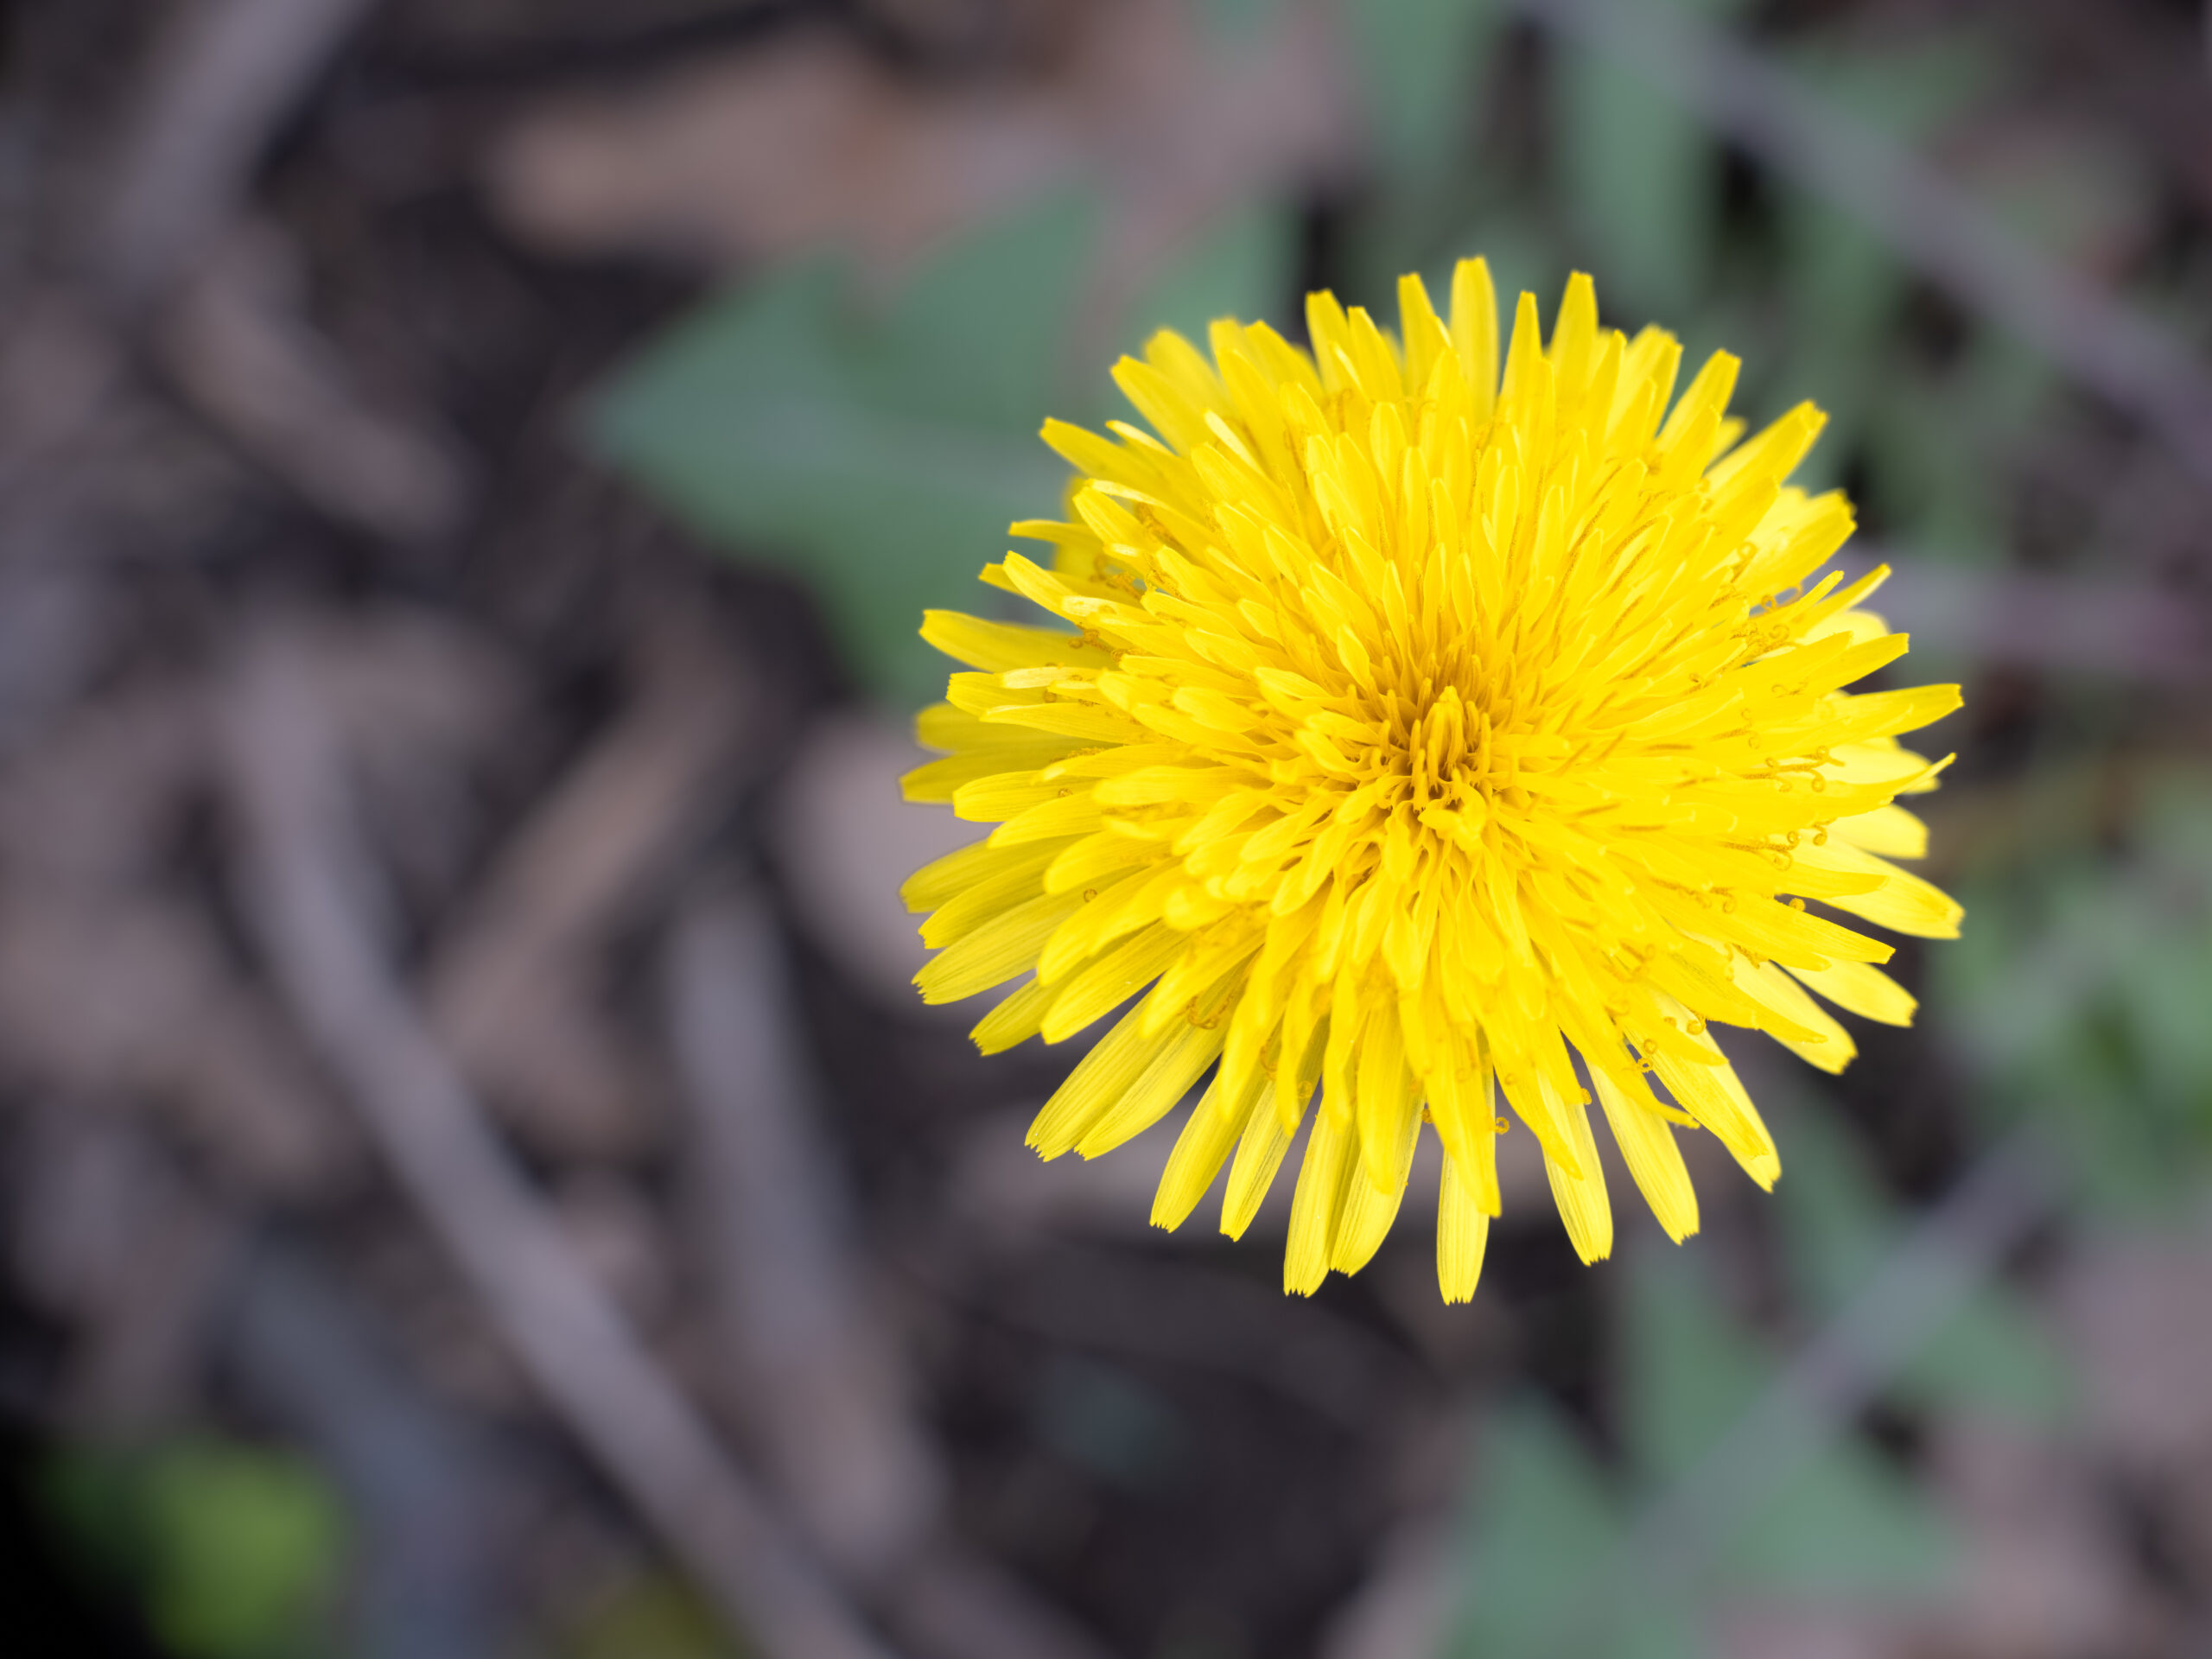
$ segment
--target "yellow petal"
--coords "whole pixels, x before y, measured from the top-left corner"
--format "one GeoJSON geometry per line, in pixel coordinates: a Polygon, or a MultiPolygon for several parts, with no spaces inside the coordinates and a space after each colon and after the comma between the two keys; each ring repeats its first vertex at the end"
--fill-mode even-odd
{"type": "Polygon", "coordinates": [[[1562,1097],[1548,1081],[1540,1079],[1537,1086],[1546,1092],[1550,1115],[1567,1126],[1577,1166],[1575,1173],[1548,1154],[1545,1163],[1553,1194],[1577,1254],[1586,1264],[1610,1255],[1613,1235],[1612,1220],[1601,1166],[1585,1104],[1562,1097]]]}
{"type": "Polygon", "coordinates": [[[1264,1087],[1240,1140],[1224,1195],[1220,1230],[1232,1239],[1240,1237],[1247,1230],[1268,1193],[1290,1143],[1293,1130],[1285,1127],[1275,1104],[1275,1085],[1264,1087]]]}
{"type": "Polygon", "coordinates": [[[1326,1277],[1338,1217],[1357,1156],[1356,1136],[1349,1127],[1338,1128],[1325,1112],[1314,1115],[1294,1194],[1284,1266],[1284,1287],[1287,1293],[1311,1295],[1326,1277]]]}
{"type": "Polygon", "coordinates": [[[1898,1026],[1910,1026],[1916,1009],[1916,1000],[1880,969],[1861,963],[1837,962],[1822,969],[1790,969],[1794,977],[1842,1008],[1878,1022],[1898,1026]]]}
{"type": "Polygon", "coordinates": [[[1699,1230],[1699,1212],[1695,1193],[1671,1128],[1638,1077],[1635,1088],[1625,1086],[1601,1070],[1592,1068],[1592,1082],[1624,1162],[1662,1227],[1677,1244],[1699,1230]]]}
{"type": "Polygon", "coordinates": [[[1460,1178],[1456,1160],[1447,1155],[1443,1160],[1439,1204],[1437,1255],[1440,1290],[1446,1303],[1464,1303],[1472,1300],[1480,1275],[1491,1220],[1471,1189],[1460,1178]]]}

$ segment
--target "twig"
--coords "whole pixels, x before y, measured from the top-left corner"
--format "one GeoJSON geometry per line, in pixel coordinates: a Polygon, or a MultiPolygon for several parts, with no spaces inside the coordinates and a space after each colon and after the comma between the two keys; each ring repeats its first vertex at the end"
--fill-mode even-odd
{"type": "Polygon", "coordinates": [[[171,284],[230,217],[275,129],[375,0],[209,0],[209,3],[176,8],[177,22],[151,55],[155,79],[118,166],[118,182],[94,251],[99,276],[111,300],[128,312],[145,307],[171,284]]]}
{"type": "Polygon", "coordinates": [[[1799,1470],[1851,1420],[1993,1273],[2006,1253],[2050,1212],[2057,1177],[2033,1131],[2023,1128],[1984,1157],[1921,1223],[1841,1311],[1808,1342],[1725,1436],[1675,1485],[1645,1508],[1547,1650],[1562,1656],[1609,1651],[1613,1622],[1621,1612],[1648,1604],[1647,1586],[1688,1583],[1737,1534],[1759,1502],[1799,1470]]]}
{"type": "Polygon", "coordinates": [[[435,1033],[467,1074],[512,1121],[563,1148],[598,1153],[637,1136],[644,1083],[598,1014],[594,972],[610,934],[630,916],[658,874],[677,863],[727,793],[748,720],[744,686],[707,624],[672,614],[643,627],[631,653],[637,686],[630,704],[550,790],[500,851],[467,909],[442,943],[426,975],[424,997],[435,1033]]]}
{"type": "Polygon", "coordinates": [[[242,869],[250,920],[284,994],[397,1181],[454,1259],[544,1398],[726,1613],[776,1659],[884,1659],[885,1653],[727,1456],[690,1403],[646,1355],[594,1283],[486,1124],[461,1079],[394,979],[365,906],[366,852],[353,842],[346,789],[296,638],[271,626],[248,645],[230,693],[227,757],[247,855],[242,869]]]}
{"type": "Polygon", "coordinates": [[[1986,661],[2015,664],[2044,672],[2075,671],[2159,684],[2190,686],[2212,676],[2212,636],[2201,613],[2187,601],[2139,582],[2082,580],[2005,569],[1986,570],[1946,565],[1853,543],[1837,562],[1854,576],[1886,560],[1895,563],[1895,574],[1872,604],[1910,630],[1916,643],[1986,661]]]}
{"type": "Polygon", "coordinates": [[[402,544],[429,540],[451,529],[463,512],[468,486],[454,448],[424,426],[372,408],[361,397],[337,351],[307,319],[295,250],[275,226],[246,217],[213,242],[163,317],[155,342],[177,384],[203,416],[308,503],[332,517],[402,544]]]}
{"type": "Polygon", "coordinates": [[[926,1525],[937,1502],[938,1472],[899,1395],[901,1380],[867,1309],[845,1241],[849,1229],[832,1160],[811,1120],[819,1105],[797,1061],[791,1005],[772,920],[758,894],[742,893],[692,899],[675,931],[667,959],[672,1044],[688,1112],[696,1211],[707,1236],[725,1351],[776,1471],[823,1550],[850,1570],[872,1579],[926,1525]]]}
{"type": "Polygon", "coordinates": [[[695,1209],[716,1294],[715,1310],[739,1408],[759,1433],[781,1484],[823,1548],[847,1574],[873,1590],[892,1626],[918,1649],[951,1659],[1100,1659],[1095,1642],[996,1567],[945,1532],[942,1501],[949,1478],[905,1390],[894,1338],[871,1307],[851,1246],[847,1201],[835,1157],[814,1124],[818,1094],[801,1045],[775,921],[760,893],[741,890],[698,895],[686,904],[666,959],[671,1041],[690,1125],[695,1209]]]}
{"type": "Polygon", "coordinates": [[[1758,53],[1671,6],[1632,0],[1510,0],[1524,15],[1548,29],[1615,56],[1773,169],[1855,217],[1906,262],[1972,310],[1995,321],[2155,434],[2202,483],[2212,486],[2212,383],[2189,342],[2049,262],[1964,190],[1846,114],[1758,53]]]}
{"type": "Polygon", "coordinates": [[[177,22],[156,40],[141,115],[118,160],[115,181],[89,253],[93,286],[125,334],[147,334],[181,389],[208,420],[320,511],[402,544],[432,539],[453,528],[464,508],[467,483],[454,448],[437,433],[370,406],[351,383],[338,353],[307,321],[284,238],[245,211],[252,171],[279,124],[375,2],[372,0],[210,0],[176,9],[177,22]]]}

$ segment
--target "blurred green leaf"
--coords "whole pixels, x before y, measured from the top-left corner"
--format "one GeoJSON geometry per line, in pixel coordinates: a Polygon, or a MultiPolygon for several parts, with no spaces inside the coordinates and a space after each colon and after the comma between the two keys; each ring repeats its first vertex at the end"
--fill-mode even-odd
{"type": "Polygon", "coordinates": [[[1788,194],[1780,211],[1784,276],[1793,326],[1787,331],[1789,359],[1776,376],[1777,383],[1816,404],[1829,418],[1829,427],[1796,477],[1800,486],[1815,493],[1839,484],[1869,409],[1883,387],[1884,334],[1905,290],[1905,273],[1885,245],[1849,217],[1801,191],[1788,194]]]}
{"type": "Polygon", "coordinates": [[[1931,1002],[1977,1072],[1977,1096],[1989,1116],[2001,1122],[2034,1115],[2066,1143],[2065,1166],[2081,1201],[2094,1208],[2137,1212],[2165,1209],[2193,1187],[2197,1161],[2168,1134],[2132,1083],[2124,1026],[2112,1016],[2118,963],[2135,939],[2153,940],[2160,929],[2128,887],[2070,859],[2025,879],[1973,884],[1961,895],[1974,919],[1960,941],[1935,957],[1931,1002]]]}
{"type": "Polygon", "coordinates": [[[1747,1592],[1807,1595],[1908,1598],[1935,1591],[1945,1582],[1955,1558],[1954,1540],[1929,1498],[1860,1444],[1847,1440],[1823,1451],[1786,1481],[1738,1535],[1725,1562],[1729,1580],[1747,1592]]]}
{"type": "MultiPolygon", "coordinates": [[[[1683,318],[1704,298],[1719,227],[1721,149],[1699,118],[1611,54],[1586,49],[1562,50],[1555,67],[1557,143],[1566,200],[1583,245],[1588,247],[1601,294],[1610,292],[1657,317],[1683,318]]],[[[1725,18],[1742,10],[1743,0],[1649,0],[1725,18]]]]}
{"type": "MultiPolygon", "coordinates": [[[[1713,1541],[1725,1579],[1746,1589],[1821,1593],[1897,1593],[1921,1591],[1939,1581],[1947,1560],[1946,1535],[1932,1506],[1863,1445],[1848,1436],[1816,1450],[1746,1516],[1732,1536],[1713,1541]]],[[[1686,1477],[1712,1452],[1769,1384],[1777,1368],[1764,1346],[1728,1314],[1691,1256],[1653,1254],[1635,1264],[1624,1324],[1624,1429],[1632,1459],[1656,1491],[1686,1477]]]]}
{"type": "MultiPolygon", "coordinates": [[[[1406,261],[1398,251],[1382,245],[1355,247],[1357,277],[1341,297],[1376,309],[1378,316],[1395,319],[1395,283],[1410,262],[1418,269],[1433,303],[1448,306],[1453,270],[1460,257],[1481,256],[1490,266],[1497,295],[1501,330],[1510,332],[1518,296],[1525,290],[1537,296],[1541,315],[1548,326],[1554,318],[1572,265],[1550,232],[1534,215],[1503,207],[1487,213],[1464,236],[1452,240],[1442,257],[1421,263],[1406,261]]],[[[1618,326],[1607,296],[1601,289],[1599,302],[1606,327],[1618,326]]]]}
{"type": "Polygon", "coordinates": [[[1968,341],[1962,361],[1944,372],[1893,356],[1866,413],[1862,441],[1871,469],[1866,503],[1912,542],[1952,563],[1986,567],[2002,563],[2007,554],[2007,505],[1997,462],[2003,430],[2034,405],[2024,397],[2008,402],[1988,394],[2000,381],[1998,359],[2016,366],[2021,359],[2007,343],[1984,331],[1968,341]]]}
{"type": "Polygon", "coordinates": [[[1700,125],[1635,74],[1610,58],[1581,52],[1567,57],[1560,67],[1560,153],[1567,196],[1580,237],[1605,288],[1651,315],[1681,315],[1690,308],[1703,290],[1714,237],[1719,182],[1718,152],[1700,125]]]}
{"type": "Polygon", "coordinates": [[[1764,1371],[1760,1355],[1725,1313],[1694,1265],[1685,1258],[1654,1254],[1631,1262],[1620,1313],[1620,1420],[1624,1441],[1632,1465],[1644,1483],[1656,1486],[1682,1478],[1726,1431],[1758,1392],[1764,1371]]]}
{"type": "Polygon", "coordinates": [[[1792,71],[1865,125],[1894,142],[1917,146],[1946,121],[1998,92],[2003,81],[2002,47],[1994,37],[1957,18],[1924,20],[1907,35],[1891,29],[1859,38],[1802,36],[1785,50],[1792,71]]]}
{"type": "Polygon", "coordinates": [[[2196,776],[2171,779],[2154,788],[2139,819],[2137,840],[2156,886],[2165,926],[2140,942],[2129,988],[2130,1003],[2148,1082],[2154,1093],[2171,1103],[2174,1115],[2187,1125],[2200,1148],[2212,1147],[2212,781],[2196,776]]]}
{"type": "Polygon", "coordinates": [[[556,1638],[560,1659],[735,1659],[753,1650],[731,1636],[714,1612],[685,1584],[664,1575],[648,1574],[628,1579],[594,1604],[583,1616],[556,1638]]]}
{"type": "Polygon", "coordinates": [[[175,1441],[139,1453],[83,1449],[62,1455],[50,1471],[49,1495],[65,1527],[105,1573],[133,1586],[143,1599],[148,1622],[166,1643],[189,1659],[287,1659],[322,1650],[320,1619],[337,1579],[345,1546],[344,1515],[334,1491],[311,1466],[283,1454],[207,1440],[175,1441]]]}
{"type": "MultiPolygon", "coordinates": [[[[1499,215],[1484,224],[1480,239],[1471,244],[1465,253],[1483,256],[1490,265],[1498,302],[1501,355],[1512,326],[1518,296],[1524,291],[1537,296],[1540,315],[1548,324],[1554,321],[1573,265],[1554,238],[1533,220],[1512,215],[1499,215]]],[[[1430,279],[1430,294],[1437,304],[1444,304],[1449,296],[1452,264],[1446,261],[1430,279]]],[[[1609,326],[1617,326],[1608,298],[1601,289],[1599,301],[1609,326]]]]}
{"type": "Polygon", "coordinates": [[[1199,0],[1198,10],[1202,22],[1216,39],[1232,46],[1249,39],[1275,15],[1279,8],[1278,0],[1199,0]]]}
{"type": "Polygon", "coordinates": [[[881,693],[918,702],[941,687],[943,664],[914,637],[923,607],[967,600],[976,572],[1003,550],[1009,521],[1054,512],[1068,470],[1035,438],[1064,365],[1070,319],[1093,230],[1087,204],[1062,200],[1026,212],[950,247],[880,315],[854,308],[840,271],[821,264],[779,272],[715,301],[649,347],[599,397],[589,428],[597,448],[708,537],[810,578],[855,667],[881,693]]]}
{"type": "Polygon", "coordinates": [[[2194,1191],[2212,1147],[2212,1039],[2203,1011],[2212,1006],[2212,790],[2191,779],[2156,791],[2124,848],[2079,852],[1976,883],[1969,891],[1974,922],[1958,945],[1936,957],[1935,1001],[1980,1074],[1980,1095],[1991,1113],[2005,1119],[2036,1113],[2069,1139],[2069,1167],[2090,1203],[2124,1211],[2166,1210],[2194,1191]]]}
{"type": "MultiPolygon", "coordinates": [[[[1961,470],[1955,444],[1944,449],[1936,471],[1918,466],[1925,435],[1915,414],[1926,400],[1917,373],[1905,373],[1891,334],[1910,276],[1885,245],[1850,216],[1808,192],[1784,184],[1777,196],[1783,275],[1789,306],[1789,362],[1778,382],[1815,402],[1831,416],[1831,430],[1798,480],[1815,489],[1832,485],[1869,424],[1876,428],[1876,491],[1882,505],[1923,541],[1943,531],[1983,538],[1986,524],[1972,508],[1923,510],[1922,498],[1961,470]],[[1908,477],[1901,482],[1884,475],[1902,464],[1908,477]],[[1893,430],[1898,441],[1884,446],[1879,435],[1893,430]]],[[[1790,52],[1791,68],[1808,86],[1891,141],[1917,149],[1938,128],[1987,94],[1996,79],[1996,59],[1987,42],[1961,30],[1884,41],[1878,49],[1845,41],[1819,41],[1790,52]]]]}
{"type": "Polygon", "coordinates": [[[1899,1380],[1899,1392],[1910,1399],[1997,1410],[2028,1422],[2056,1422],[2066,1414],[2075,1397],[2074,1382],[2063,1352],[2015,1295],[1991,1290],[1970,1300],[1912,1362],[1899,1380]]]}
{"type": "Polygon", "coordinates": [[[1505,9],[1495,0],[1363,0],[1346,10],[1361,88],[1385,175],[1439,165],[1446,158],[1456,124],[1464,130],[1469,124],[1465,111],[1485,81],[1491,57],[1506,20],[1505,9]]]}
{"type": "Polygon", "coordinates": [[[1298,228],[1294,213],[1278,203],[1256,203],[1223,216],[1164,264],[1142,288],[1127,311],[1130,348],[1135,351],[1160,328],[1173,328],[1206,351],[1207,327],[1214,320],[1230,315],[1248,321],[1265,319],[1281,325],[1293,299],[1298,228]]]}
{"type": "MultiPolygon", "coordinates": [[[[1467,1659],[1513,1659],[1559,1652],[1562,1642],[1598,1639],[1590,1599],[1611,1572],[1634,1516],[1697,1472],[1771,1382],[1777,1366],[1766,1344],[1729,1313],[1692,1255],[1656,1252],[1635,1261],[1627,1277],[1616,1368],[1621,1434],[1632,1482],[1617,1490],[1572,1431],[1546,1404],[1527,1398],[1500,1410],[1484,1427],[1463,1529],[1465,1597],[1443,1652],[1467,1659]]],[[[1751,1594],[1911,1596],[1938,1586],[1952,1562],[1949,1535],[1933,1503],[1852,1433],[1815,1448],[1722,1537],[1704,1541],[1715,1572],[1711,1580],[1651,1586],[1602,1633],[1607,1659],[1686,1659],[1710,1649],[1701,1630],[1701,1599],[1718,1588],[1751,1594]]]]}
{"type": "Polygon", "coordinates": [[[855,361],[868,391],[887,409],[922,419],[972,419],[976,424],[1033,430],[1040,421],[1039,408],[1073,368],[1067,357],[1072,310],[1096,241],[1096,208],[1084,196],[1063,194],[1006,217],[947,245],[903,289],[874,344],[880,355],[872,361],[864,346],[855,361]]]}
{"type": "MultiPolygon", "coordinates": [[[[1790,1112],[1783,1135],[1790,1149],[1787,1182],[1778,1195],[1777,1211],[1789,1246],[1788,1259],[1801,1304],[1816,1319],[1834,1314],[1877,1272],[1905,1231],[1852,1135],[1831,1111],[1815,1109],[1790,1112]]],[[[1894,1392],[1916,1403],[1999,1410],[2030,1422],[2050,1422],[2063,1414],[2072,1395],[2063,1356],[2018,1299],[2003,1287],[1992,1285],[1976,1294],[1905,1363],[1894,1392]]]]}
{"type": "Polygon", "coordinates": [[[1547,1403],[1532,1396],[1513,1402],[1486,1419],[1477,1444],[1477,1472],[1469,1491],[1461,1575],[1466,1598],[1443,1652],[1452,1659],[1509,1659],[1535,1653],[1580,1605],[1591,1572],[1605,1562],[1621,1529],[1618,1500],[1571,1429],[1547,1403]]]}

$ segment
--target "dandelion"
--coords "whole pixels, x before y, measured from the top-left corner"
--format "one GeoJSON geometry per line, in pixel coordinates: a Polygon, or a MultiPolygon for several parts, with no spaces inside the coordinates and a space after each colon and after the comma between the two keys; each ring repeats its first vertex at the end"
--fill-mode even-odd
{"type": "Polygon", "coordinates": [[[1865,603],[1888,573],[1818,575],[1853,528],[1846,499],[1786,486],[1824,418],[1803,404],[1748,441],[1727,410],[1738,363],[1716,353],[1669,410],[1681,349],[1669,334],[1601,330],[1588,277],[1572,278],[1546,346],[1532,296],[1522,294],[1501,372],[1491,279],[1479,259],[1456,270],[1447,321],[1414,276],[1401,280],[1399,336],[1324,292],[1307,300],[1310,354],[1263,324],[1214,323],[1211,358],[1166,331],[1114,377],[1150,428],[1045,426],[1045,440],[1077,470],[1066,520],[1015,524],[1050,559],[1011,553],[981,575],[1060,625],[1029,627],[932,610],[922,637],[964,665],[918,729],[941,758],[907,775],[906,796],[998,827],[906,883],[934,956],[916,982],[938,1003],[1021,979],[974,1030],[985,1052],[1085,1033],[1135,996],[1040,1111],[1028,1140],[1044,1157],[1102,1154],[1158,1122],[1213,1067],[1160,1181],[1152,1221],[1179,1226],[1229,1162],[1221,1227],[1244,1230],[1310,1111],[1285,1255],[1285,1288],[1303,1294],[1369,1261],[1396,1217],[1424,1122],[1443,1145],[1436,1259],[1446,1300],[1471,1297],[1499,1200],[1495,1142],[1514,1116],[1535,1137],[1572,1244],[1586,1262],[1610,1253],[1613,1220],[1590,1116],[1594,1104],[1664,1230],[1680,1242],[1699,1220],[1675,1128],[1706,1128],[1763,1187],[1780,1173],[1777,1147],[1709,1026],[1755,1027],[1821,1069],[1840,1071],[1855,1046],[1824,1001],[1876,1021],[1907,1023],[1914,999],[1879,969],[1893,952],[1827,912],[1927,938],[1955,936],[1959,906],[1890,860],[1924,851],[1925,827],[1893,800],[1932,788],[1942,768],[1897,741],[1959,706],[1955,686],[1846,692],[1908,647],[1865,603]]]}

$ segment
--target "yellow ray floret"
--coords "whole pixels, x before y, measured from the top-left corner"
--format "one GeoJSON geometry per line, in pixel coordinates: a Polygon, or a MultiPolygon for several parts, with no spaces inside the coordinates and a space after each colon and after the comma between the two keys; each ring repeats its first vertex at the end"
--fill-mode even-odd
{"type": "Polygon", "coordinates": [[[1958,707],[1955,686],[1848,692],[1907,647],[1866,604],[1884,577],[1819,574],[1853,530],[1848,504],[1785,484],[1822,425],[1806,404],[1748,439],[1727,410],[1737,362],[1717,353],[1676,397],[1680,347],[1669,334],[1601,330],[1588,278],[1571,280],[1548,345],[1524,293],[1502,359],[1489,271],[1479,259],[1458,267],[1446,320],[1413,276],[1401,282],[1398,333],[1320,293],[1308,300],[1309,352],[1262,324],[1214,323],[1210,355],[1164,332],[1114,378],[1150,428],[1046,426],[1045,439],[1079,471],[1067,520],[1014,526],[1052,550],[1047,563],[1010,553],[982,577],[1049,613],[1042,627],[931,612],[923,636],[963,664],[919,735],[946,755],[909,775],[907,794],[997,828],[908,882],[935,956],[917,982],[934,1002],[1023,980],[976,1028],[985,1051],[1103,1030],[1030,1133],[1043,1156],[1102,1154],[1158,1122],[1211,1071],[1162,1178],[1153,1220],[1178,1226],[1230,1162],[1223,1229],[1243,1231],[1303,1125],[1285,1286],[1301,1294],[1368,1261],[1395,1218],[1424,1124],[1443,1145],[1437,1270],[1448,1300],[1471,1295],[1499,1199],[1494,1141],[1512,1113],[1535,1135],[1572,1243],[1586,1261],[1607,1255],[1614,1230],[1592,1109],[1667,1232],[1681,1240],[1699,1220],[1675,1128],[1708,1129],[1762,1185],[1779,1174],[1777,1150],[1708,1024],[1759,1028],[1815,1065],[1840,1071],[1854,1046],[1816,997],[1872,1020],[1909,1021],[1914,1001],[1879,967],[1892,953],[1853,923],[1936,938],[1957,933],[1958,906],[1891,861],[1923,853],[1926,830],[1895,798],[1930,789],[1940,769],[1897,741],[1958,707]]]}

